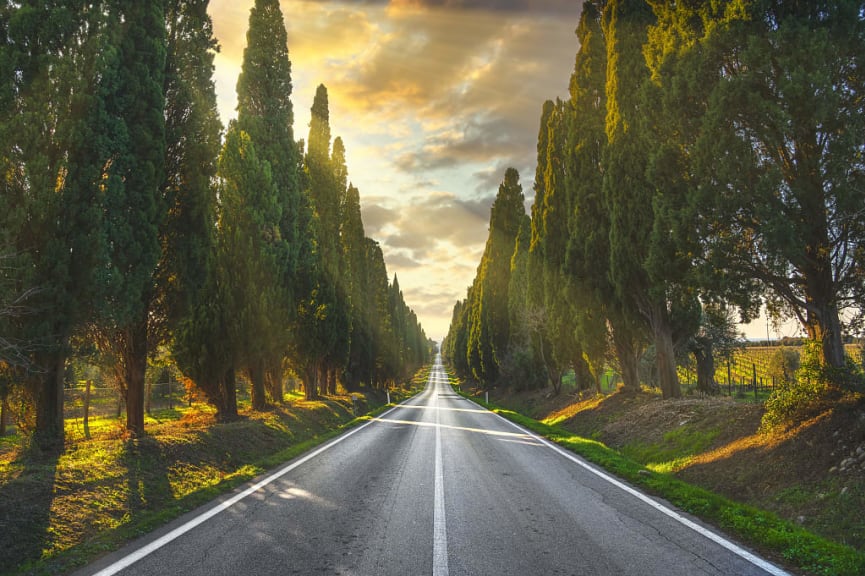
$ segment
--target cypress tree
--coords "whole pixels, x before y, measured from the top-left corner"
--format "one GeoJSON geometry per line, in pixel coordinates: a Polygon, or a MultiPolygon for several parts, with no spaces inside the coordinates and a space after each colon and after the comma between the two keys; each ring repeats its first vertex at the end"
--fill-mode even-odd
{"type": "Polygon", "coordinates": [[[370,301],[369,312],[369,318],[372,334],[370,360],[370,381],[375,387],[382,388],[389,379],[390,373],[388,368],[389,354],[392,348],[392,333],[389,303],[389,284],[388,275],[381,248],[376,241],[366,237],[365,243],[367,262],[366,266],[368,291],[365,297],[370,301]]]}
{"type": "MultiPolygon", "coordinates": [[[[530,217],[525,215],[518,234],[511,262],[511,271],[508,289],[509,339],[506,365],[502,366],[502,375],[518,389],[540,388],[548,381],[545,376],[547,368],[540,361],[540,355],[535,349],[535,335],[538,331],[536,311],[529,304],[529,249],[531,241],[532,230],[530,217]]],[[[460,319],[457,315],[455,310],[455,319],[460,319]]]]}
{"type": "Polygon", "coordinates": [[[680,397],[681,393],[675,362],[672,313],[667,298],[665,279],[646,268],[649,242],[655,229],[654,189],[647,176],[648,161],[652,143],[640,112],[644,107],[643,88],[650,76],[642,50],[648,28],[655,21],[651,10],[644,2],[633,0],[612,0],[605,8],[603,24],[607,43],[607,76],[606,91],[607,105],[606,128],[608,143],[604,165],[603,191],[610,218],[610,278],[627,315],[641,320],[651,331],[655,347],[657,372],[664,397],[680,397]]]}
{"type": "Polygon", "coordinates": [[[164,181],[165,152],[164,83],[165,57],[165,18],[163,1],[131,3],[118,1],[111,4],[119,40],[117,70],[110,79],[107,111],[122,122],[121,145],[111,161],[107,176],[106,213],[106,231],[111,263],[108,279],[109,298],[106,341],[115,349],[122,364],[122,387],[126,395],[127,429],[134,434],[144,434],[144,382],[148,351],[148,319],[153,291],[154,270],[160,257],[159,229],[164,217],[164,206],[160,198],[160,189],[164,181]]]}
{"type": "Polygon", "coordinates": [[[280,315],[282,292],[279,282],[280,230],[281,207],[277,200],[269,164],[259,158],[252,138],[238,127],[238,122],[229,126],[219,164],[219,172],[222,182],[220,193],[221,209],[219,221],[219,277],[220,297],[228,315],[228,341],[234,354],[234,369],[245,369],[252,382],[253,409],[261,409],[266,405],[264,379],[268,359],[278,352],[273,348],[285,326],[286,318],[280,315]]]}
{"type": "MultiPolygon", "coordinates": [[[[320,310],[326,310],[326,314],[319,314],[321,347],[315,354],[322,358],[312,360],[320,363],[323,372],[320,377],[328,392],[332,394],[336,393],[336,374],[344,368],[348,353],[349,323],[350,310],[344,278],[345,269],[342,245],[340,238],[340,211],[345,192],[342,179],[346,171],[344,164],[335,166],[331,158],[331,136],[327,88],[323,85],[318,86],[312,107],[306,166],[309,182],[309,198],[317,216],[316,240],[320,270],[319,283],[316,289],[316,307],[320,310]]],[[[344,148],[340,152],[344,159],[344,148]]]]}
{"type": "Polygon", "coordinates": [[[220,148],[221,123],[218,116],[213,78],[214,54],[218,47],[213,36],[212,23],[207,11],[209,0],[169,0],[166,9],[167,35],[166,84],[166,172],[162,191],[169,211],[162,230],[163,255],[157,270],[159,317],[164,324],[162,338],[170,338],[174,358],[182,372],[193,379],[217,410],[217,420],[226,421],[237,418],[236,399],[233,386],[228,390],[225,376],[232,364],[226,361],[226,315],[218,293],[216,228],[217,210],[215,179],[220,148]]]}
{"type": "Polygon", "coordinates": [[[97,12],[77,13],[65,6],[26,3],[14,8],[3,6],[0,57],[3,79],[0,83],[0,165],[3,174],[0,252],[4,259],[4,287],[8,290],[6,304],[12,299],[28,312],[6,315],[4,331],[14,360],[35,408],[36,445],[51,451],[63,445],[63,381],[71,334],[96,313],[99,306],[99,276],[105,252],[101,231],[101,196],[97,188],[110,139],[102,132],[112,121],[105,117],[102,84],[92,87],[112,53],[102,58],[103,15],[97,12]]]}
{"type": "MultiPolygon", "coordinates": [[[[369,284],[366,272],[367,261],[364,230],[361,214],[359,191],[349,184],[342,216],[341,234],[346,268],[345,276],[348,284],[347,292],[351,311],[350,317],[349,352],[345,377],[346,386],[351,390],[357,389],[363,381],[371,383],[369,377],[371,373],[372,317],[370,312],[369,291],[369,284]]],[[[334,145],[334,157],[337,150],[337,139],[334,145]]]]}
{"type": "Polygon", "coordinates": [[[560,390],[562,379],[569,366],[575,368],[579,386],[584,384],[585,365],[579,344],[575,339],[575,320],[573,296],[571,287],[562,273],[566,253],[568,233],[568,219],[572,198],[565,184],[565,165],[566,107],[560,100],[555,103],[547,101],[543,110],[535,188],[536,192],[536,204],[538,193],[542,194],[538,208],[533,207],[532,244],[530,253],[535,269],[539,271],[530,281],[535,284],[531,293],[544,313],[544,320],[540,328],[544,334],[543,339],[550,344],[543,357],[556,393],[560,390]]]}
{"type": "Polygon", "coordinates": [[[310,251],[306,235],[309,222],[299,174],[300,154],[293,135],[293,109],[290,99],[292,89],[291,72],[284,21],[278,0],[257,0],[250,12],[249,25],[241,72],[237,84],[238,106],[237,129],[248,135],[262,166],[269,166],[272,198],[263,204],[279,212],[279,226],[269,245],[277,271],[276,285],[282,293],[272,298],[272,318],[281,320],[274,323],[275,330],[268,334],[259,334],[260,351],[246,361],[253,384],[253,407],[260,410],[266,406],[265,382],[266,372],[279,365],[290,343],[290,334],[285,328],[294,314],[300,268],[310,251]]]}
{"type": "Polygon", "coordinates": [[[606,45],[601,24],[601,10],[595,1],[584,2],[577,34],[579,46],[570,83],[570,104],[568,108],[565,164],[566,184],[572,195],[568,229],[569,238],[564,270],[572,283],[576,309],[576,331],[598,387],[601,373],[604,368],[607,348],[607,325],[609,324],[625,391],[639,390],[637,363],[642,339],[638,328],[625,312],[610,281],[610,221],[602,193],[607,137],[605,130],[606,102],[605,86],[607,62],[606,45]]]}
{"type": "Polygon", "coordinates": [[[517,236],[525,214],[524,199],[517,169],[508,168],[491,209],[489,234],[476,279],[477,287],[472,309],[471,327],[468,344],[473,371],[476,378],[487,387],[495,383],[499,375],[499,363],[506,355],[509,338],[508,293],[511,261],[517,236]]]}

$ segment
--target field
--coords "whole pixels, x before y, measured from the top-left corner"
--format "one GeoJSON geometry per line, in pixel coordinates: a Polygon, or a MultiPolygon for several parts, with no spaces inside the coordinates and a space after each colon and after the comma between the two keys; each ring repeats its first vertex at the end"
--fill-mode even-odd
{"type": "MultiPolygon", "coordinates": [[[[773,355],[777,354],[779,350],[788,350],[793,352],[801,359],[803,350],[801,346],[748,346],[734,352],[729,362],[725,361],[717,362],[716,367],[715,379],[725,395],[734,396],[753,395],[755,380],[758,397],[763,399],[777,386],[781,385],[771,366],[773,355]]],[[[688,391],[696,391],[696,372],[692,369],[680,369],[680,377],[684,389],[688,391]]],[[[861,347],[857,345],[847,345],[846,350],[848,355],[856,362],[861,364],[861,347]]]]}
{"type": "MultiPolygon", "coordinates": [[[[734,351],[729,361],[716,359],[715,379],[720,388],[722,394],[746,400],[764,401],[776,386],[782,385],[772,373],[771,362],[772,356],[782,349],[792,351],[801,358],[802,346],[748,346],[734,351]],[[754,384],[756,380],[756,395],[754,384]]],[[[679,365],[678,373],[684,396],[698,394],[696,369],[693,362],[689,365],[679,365]]],[[[619,377],[611,368],[602,376],[601,389],[607,395],[616,390],[621,381],[619,377]]],[[[852,344],[846,346],[847,354],[857,363],[862,364],[862,349],[859,345],[852,344]]],[[[563,391],[575,393],[576,386],[573,372],[569,372],[565,377],[563,383],[563,391]]],[[[646,386],[649,391],[655,390],[650,386],[646,386]]]]}

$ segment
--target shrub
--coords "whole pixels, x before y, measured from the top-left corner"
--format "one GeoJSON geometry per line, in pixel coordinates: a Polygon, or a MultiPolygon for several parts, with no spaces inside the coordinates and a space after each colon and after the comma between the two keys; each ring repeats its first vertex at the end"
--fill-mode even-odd
{"type": "Polygon", "coordinates": [[[793,384],[795,379],[795,375],[800,366],[800,356],[797,350],[786,347],[780,347],[774,351],[770,357],[768,369],[769,375],[774,378],[776,383],[783,387],[793,384]]]}
{"type": "Polygon", "coordinates": [[[790,425],[812,410],[821,400],[825,398],[830,388],[829,376],[821,361],[820,343],[812,341],[804,345],[802,358],[799,368],[795,372],[795,377],[787,385],[776,388],[767,400],[765,406],[765,411],[761,423],[761,430],[767,431],[781,425],[790,425]]]}

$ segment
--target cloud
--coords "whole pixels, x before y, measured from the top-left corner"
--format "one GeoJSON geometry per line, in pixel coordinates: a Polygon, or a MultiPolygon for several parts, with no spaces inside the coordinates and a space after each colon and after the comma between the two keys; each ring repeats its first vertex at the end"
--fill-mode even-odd
{"type": "Polygon", "coordinates": [[[506,170],[511,167],[516,168],[520,176],[520,183],[527,201],[533,200],[534,194],[533,190],[534,178],[534,163],[530,165],[526,163],[521,166],[519,162],[521,161],[525,162],[525,159],[510,158],[503,158],[494,165],[475,172],[471,175],[477,183],[475,190],[481,194],[496,193],[500,185],[503,181],[506,170]]]}
{"type": "Polygon", "coordinates": [[[388,264],[388,268],[391,273],[401,270],[417,268],[423,266],[423,264],[402,252],[391,252],[385,257],[388,264]]]}
{"type": "MultiPolygon", "coordinates": [[[[395,8],[438,8],[476,10],[509,11],[522,12],[537,12],[557,14],[572,14],[574,6],[574,0],[340,0],[341,3],[355,5],[388,5],[395,8]]],[[[328,0],[306,0],[310,2],[320,2],[328,0]]]]}
{"type": "Polygon", "coordinates": [[[340,89],[348,93],[357,111],[386,125],[395,121],[404,125],[406,117],[419,126],[421,134],[393,158],[395,168],[410,174],[429,171],[451,170],[466,165],[481,165],[506,157],[509,165],[523,166],[533,164],[539,117],[544,100],[565,94],[577,44],[573,31],[577,20],[576,11],[572,24],[540,16],[500,12],[471,17],[457,10],[443,10],[427,14],[415,12],[389,14],[389,34],[379,39],[360,67],[342,77],[340,89]]]}
{"type": "Polygon", "coordinates": [[[365,231],[369,236],[376,237],[380,236],[381,232],[389,225],[398,222],[400,218],[398,211],[376,203],[372,203],[362,198],[361,207],[361,213],[365,231]]]}

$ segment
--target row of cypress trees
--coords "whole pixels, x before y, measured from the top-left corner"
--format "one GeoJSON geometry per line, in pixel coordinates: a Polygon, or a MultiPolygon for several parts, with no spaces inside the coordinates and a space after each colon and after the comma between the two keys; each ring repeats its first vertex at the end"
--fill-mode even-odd
{"type": "Polygon", "coordinates": [[[698,367],[698,386],[707,393],[715,392],[713,351],[735,339],[736,311],[742,321],[755,317],[761,305],[798,320],[816,346],[827,391],[862,385],[844,352],[842,329],[856,330],[865,302],[865,106],[864,100],[865,6],[861,1],[801,2],[754,0],[743,2],[653,2],[642,0],[585,1],[577,33],[579,43],[568,101],[545,102],[541,117],[531,218],[525,213],[516,173],[509,169],[494,204],[486,250],[466,299],[456,304],[444,351],[458,371],[487,385],[560,386],[563,374],[573,368],[580,387],[597,386],[606,367],[615,366],[627,391],[639,388],[641,358],[651,356],[651,375],[667,398],[681,395],[676,360],[693,353],[698,367]]]}
{"type": "Polygon", "coordinates": [[[58,2],[3,2],[0,6],[0,292],[0,395],[19,390],[30,408],[38,445],[47,448],[62,446],[64,372],[72,356],[94,346],[110,361],[126,401],[128,430],[144,434],[144,384],[147,361],[157,346],[168,346],[180,370],[196,383],[224,421],[237,417],[236,379],[240,373],[249,378],[254,409],[282,399],[281,381],[288,368],[302,376],[307,396],[335,392],[338,379],[349,388],[401,379],[430,357],[430,346],[415,315],[405,303],[396,278],[390,283],[380,247],[363,233],[358,190],[349,184],[342,140],[331,142],[326,88],[318,87],[306,152],[293,133],[291,69],[283,17],[277,0],[257,0],[251,12],[238,93],[237,117],[222,134],[213,81],[215,40],[206,0],[156,0],[148,3],[113,0],[65,0],[58,2]]]}

